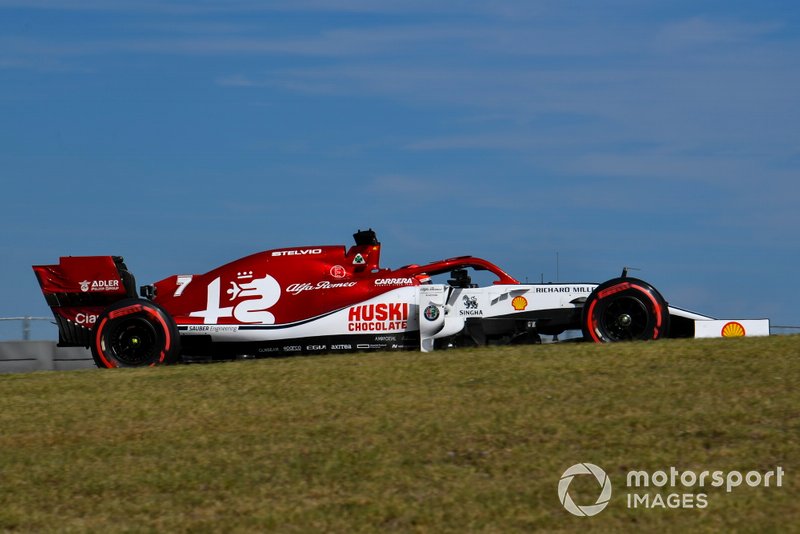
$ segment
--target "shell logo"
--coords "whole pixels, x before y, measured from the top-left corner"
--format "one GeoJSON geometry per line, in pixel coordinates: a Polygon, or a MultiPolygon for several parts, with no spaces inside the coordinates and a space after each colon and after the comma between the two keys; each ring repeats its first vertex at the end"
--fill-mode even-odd
{"type": "Polygon", "coordinates": [[[517,311],[521,311],[527,309],[528,302],[526,298],[522,296],[516,296],[511,302],[513,309],[517,311]]]}
{"type": "Polygon", "coordinates": [[[721,331],[721,337],[743,337],[746,335],[746,331],[743,325],[737,322],[727,322],[723,327],[721,331]]]}

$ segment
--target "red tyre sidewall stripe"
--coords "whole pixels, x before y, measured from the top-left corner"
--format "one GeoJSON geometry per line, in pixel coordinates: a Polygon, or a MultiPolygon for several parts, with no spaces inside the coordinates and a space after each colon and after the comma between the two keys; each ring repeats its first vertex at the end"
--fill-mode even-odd
{"type": "Polygon", "coordinates": [[[625,282],[612,286],[601,291],[597,293],[598,300],[605,298],[609,296],[628,289],[633,286],[628,282],[625,282]]]}
{"type": "Polygon", "coordinates": [[[109,312],[108,317],[113,319],[127,315],[131,315],[145,310],[144,306],[140,304],[134,304],[109,312]]]}
{"type": "MultiPolygon", "coordinates": [[[[157,309],[151,308],[145,308],[146,312],[154,317],[161,325],[164,333],[165,339],[164,350],[161,351],[158,363],[163,363],[166,356],[166,352],[170,349],[171,345],[171,339],[170,330],[164,319],[157,309]]],[[[156,364],[151,364],[152,366],[156,364]]]]}
{"type": "Polygon", "coordinates": [[[107,316],[101,322],[97,329],[95,337],[95,344],[98,355],[106,368],[114,368],[119,367],[114,362],[110,362],[105,356],[101,341],[102,339],[102,332],[104,327],[108,320],[107,316]]]}
{"type": "Polygon", "coordinates": [[[653,339],[657,339],[662,322],[662,310],[660,305],[652,294],[644,288],[640,286],[632,284],[631,287],[639,290],[645,294],[650,300],[653,304],[656,316],[656,325],[654,329],[653,339]]]}
{"type": "Polygon", "coordinates": [[[596,331],[596,322],[593,315],[593,310],[599,299],[594,299],[590,305],[587,315],[587,328],[593,340],[598,343],[603,341],[597,336],[596,331]]]}

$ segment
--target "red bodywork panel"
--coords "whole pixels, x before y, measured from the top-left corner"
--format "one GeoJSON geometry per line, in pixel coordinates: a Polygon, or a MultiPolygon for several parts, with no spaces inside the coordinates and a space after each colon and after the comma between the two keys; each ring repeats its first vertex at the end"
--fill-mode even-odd
{"type": "MultiPolygon", "coordinates": [[[[392,270],[379,268],[380,244],[376,242],[369,244],[359,244],[346,250],[344,246],[324,246],[275,249],[244,257],[203,274],[171,276],[154,284],[153,301],[164,309],[180,325],[204,324],[231,325],[295,325],[363,302],[399,287],[420,285],[428,282],[430,276],[466,267],[489,271],[497,276],[496,284],[519,284],[517,280],[486,260],[467,256],[443,260],[426,265],[411,265],[392,270]]],[[[46,298],[59,324],[60,342],[64,345],[87,345],[98,316],[107,306],[121,299],[136,296],[135,283],[120,257],[110,256],[62,257],[59,264],[33,267],[46,298]]]]}
{"type": "Polygon", "coordinates": [[[352,246],[347,252],[343,246],[322,246],[271,250],[245,257],[201,275],[175,275],[156,283],[155,301],[171,314],[178,324],[293,324],[359,303],[398,287],[421,285],[431,275],[443,273],[464,266],[470,266],[491,271],[499,277],[497,283],[514,284],[518,282],[491,263],[477,258],[465,257],[444,260],[423,266],[412,265],[395,270],[379,268],[380,245],[352,246]]]}
{"type": "Polygon", "coordinates": [[[46,296],[52,294],[91,294],[101,293],[105,295],[125,295],[127,291],[123,284],[119,271],[112,256],[88,256],[86,257],[61,257],[59,265],[33,266],[43,292],[46,296]]]}
{"type": "Polygon", "coordinates": [[[154,301],[168,311],[179,324],[287,324],[317,316],[382,292],[382,288],[364,282],[382,272],[378,268],[380,249],[378,245],[351,247],[348,253],[340,246],[305,247],[265,251],[235,261],[201,275],[175,275],[156,283],[154,301]]]}
{"type": "Polygon", "coordinates": [[[33,266],[34,271],[59,327],[59,346],[88,346],[90,333],[99,315],[106,307],[114,302],[135,294],[133,277],[126,271],[122,258],[111,256],[88,256],[84,257],[60,257],[60,264],[33,266]]]}

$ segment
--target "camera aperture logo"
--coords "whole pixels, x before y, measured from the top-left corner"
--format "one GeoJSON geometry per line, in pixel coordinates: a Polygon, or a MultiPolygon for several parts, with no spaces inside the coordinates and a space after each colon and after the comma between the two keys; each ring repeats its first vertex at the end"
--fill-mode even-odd
{"type": "Polygon", "coordinates": [[[610,500],[612,492],[612,488],[610,479],[606,474],[604,470],[594,464],[588,463],[580,463],[569,467],[563,474],[558,485],[558,495],[561,503],[565,509],[574,515],[584,517],[588,517],[593,516],[601,512],[608,504],[610,500]],[[600,494],[594,505],[586,505],[582,506],[576,505],[572,498],[568,492],[569,487],[573,480],[577,475],[593,475],[602,489],[600,494]]]}
{"type": "MultiPolygon", "coordinates": [[[[773,470],[763,473],[759,471],[749,471],[745,473],[738,471],[704,470],[699,472],[692,470],[680,470],[674,467],[658,471],[632,470],[627,473],[625,500],[628,509],[685,509],[690,508],[701,509],[709,507],[709,497],[707,488],[724,489],[724,493],[731,493],[734,489],[744,486],[752,488],[761,487],[782,487],[785,472],[781,466],[773,470]],[[657,489],[651,494],[651,488],[657,489]]],[[[574,516],[589,517],[596,515],[605,509],[610,501],[612,490],[610,478],[602,468],[590,463],[579,463],[568,468],[562,475],[558,485],[558,497],[563,507],[574,516]],[[569,494],[569,487],[575,477],[580,475],[593,475],[600,487],[600,494],[594,504],[584,505],[577,505],[569,494]]]]}

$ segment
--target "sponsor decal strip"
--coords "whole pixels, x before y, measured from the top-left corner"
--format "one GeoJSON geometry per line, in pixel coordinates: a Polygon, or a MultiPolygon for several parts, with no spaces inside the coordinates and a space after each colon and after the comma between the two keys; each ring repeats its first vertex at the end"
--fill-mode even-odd
{"type": "Polygon", "coordinates": [[[414,285],[414,279],[410,278],[386,278],[382,279],[374,279],[374,285],[379,286],[397,286],[414,285]]]}
{"type": "Polygon", "coordinates": [[[322,253],[322,249],[317,248],[315,249],[303,249],[289,250],[273,251],[271,255],[274,257],[291,256],[317,255],[322,253]]]}
{"type": "Polygon", "coordinates": [[[120,287],[120,281],[116,279],[109,280],[100,280],[90,281],[86,280],[80,282],[80,288],[82,292],[96,292],[117,291],[120,287]]]}
{"type": "Polygon", "coordinates": [[[409,307],[408,303],[379,303],[374,304],[354,306],[349,309],[348,321],[348,330],[352,332],[365,331],[378,331],[401,330],[406,329],[408,325],[409,307]]]}
{"type": "Polygon", "coordinates": [[[311,291],[328,289],[349,288],[356,286],[357,282],[353,281],[349,282],[340,282],[320,281],[315,284],[307,283],[297,283],[287,286],[286,292],[294,295],[298,295],[305,291],[311,291]]]}

